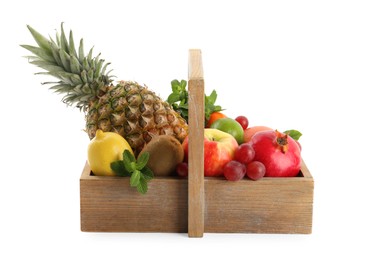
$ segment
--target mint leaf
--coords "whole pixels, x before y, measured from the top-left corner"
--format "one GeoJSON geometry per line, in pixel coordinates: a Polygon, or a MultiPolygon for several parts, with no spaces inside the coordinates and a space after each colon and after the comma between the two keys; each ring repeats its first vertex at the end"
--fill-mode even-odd
{"type": "Polygon", "coordinates": [[[217,95],[216,90],[213,90],[208,98],[209,103],[213,105],[216,101],[217,97],[217,95]]]}
{"type": "Polygon", "coordinates": [[[141,172],[137,170],[133,172],[130,178],[130,186],[132,187],[136,187],[138,186],[140,181],[141,173],[141,172]]]}
{"type": "Polygon", "coordinates": [[[285,131],[283,132],[288,135],[295,140],[298,141],[299,139],[302,135],[302,133],[297,130],[292,130],[294,129],[285,131]]]}
{"type": "MultiPolygon", "coordinates": [[[[187,80],[181,80],[181,82],[175,79],[175,80],[171,81],[172,93],[168,97],[167,101],[172,107],[176,111],[185,119],[188,124],[188,115],[188,91],[186,90],[187,84],[187,80]]],[[[217,93],[214,89],[209,96],[205,95],[205,118],[206,124],[209,119],[210,115],[214,112],[218,112],[222,110],[221,106],[215,105],[217,98],[217,93]]]]}
{"type": "Polygon", "coordinates": [[[149,153],[147,152],[143,152],[145,153],[141,153],[137,160],[136,169],[138,170],[142,170],[146,165],[149,159],[149,153]]]}
{"type": "Polygon", "coordinates": [[[151,180],[154,176],[152,170],[146,166],[149,159],[149,153],[145,152],[140,155],[136,161],[135,157],[129,150],[124,150],[123,155],[123,160],[115,161],[111,163],[111,169],[115,172],[117,176],[121,176],[122,177],[126,176],[130,177],[130,186],[137,188],[138,192],[145,194],[148,189],[147,182],[151,180]]]}
{"type": "Polygon", "coordinates": [[[130,173],[127,171],[126,170],[125,165],[124,167],[123,161],[114,161],[116,162],[112,162],[110,166],[111,166],[111,168],[116,174],[116,176],[120,176],[122,177],[126,176],[130,176],[130,173]]]}
{"type": "Polygon", "coordinates": [[[172,104],[179,101],[180,99],[180,94],[175,92],[171,93],[168,97],[167,102],[170,104],[172,104]]]}
{"type": "Polygon", "coordinates": [[[128,150],[124,150],[123,155],[123,163],[126,170],[131,173],[132,172],[137,169],[136,166],[136,160],[133,154],[128,150]]]}
{"type": "Polygon", "coordinates": [[[146,166],[146,167],[143,168],[142,173],[143,178],[147,181],[151,180],[154,176],[154,175],[151,169],[146,166]]]}
{"type": "Polygon", "coordinates": [[[145,194],[148,190],[147,180],[146,182],[145,178],[141,177],[138,185],[137,186],[138,193],[139,191],[141,194],[145,194]]]}
{"type": "Polygon", "coordinates": [[[124,159],[125,159],[130,162],[136,162],[136,160],[134,156],[129,150],[125,149],[123,155],[124,159]]]}
{"type": "Polygon", "coordinates": [[[181,81],[180,85],[183,90],[185,90],[187,85],[187,81],[185,80],[181,80],[181,81]]]}
{"type": "Polygon", "coordinates": [[[179,81],[175,79],[176,80],[171,81],[172,91],[174,93],[179,93],[181,90],[180,83],[179,81]]]}

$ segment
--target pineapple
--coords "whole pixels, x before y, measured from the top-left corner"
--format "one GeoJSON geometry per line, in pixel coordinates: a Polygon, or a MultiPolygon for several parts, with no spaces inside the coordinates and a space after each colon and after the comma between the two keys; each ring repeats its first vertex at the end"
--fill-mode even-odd
{"type": "Polygon", "coordinates": [[[115,84],[112,79],[111,71],[106,72],[107,66],[111,63],[106,63],[100,58],[100,54],[93,58],[93,47],[85,57],[83,41],[82,38],[77,52],[74,44],[72,31],[70,31],[69,39],[65,36],[63,25],[61,23],[61,32],[56,34],[56,39],[47,39],[31,27],[27,26],[38,46],[20,45],[35,55],[28,56],[29,62],[45,70],[39,74],[51,75],[59,80],[55,82],[47,82],[42,84],[53,84],[50,88],[56,92],[64,95],[62,101],[68,105],[73,105],[85,112],[86,130],[90,139],[94,137],[97,129],[119,133],[128,141],[134,152],[138,154],[142,149],[155,135],[172,135],[182,142],[187,135],[188,127],[186,121],[166,102],[145,86],[141,86],[137,82],[121,81],[115,84]]]}

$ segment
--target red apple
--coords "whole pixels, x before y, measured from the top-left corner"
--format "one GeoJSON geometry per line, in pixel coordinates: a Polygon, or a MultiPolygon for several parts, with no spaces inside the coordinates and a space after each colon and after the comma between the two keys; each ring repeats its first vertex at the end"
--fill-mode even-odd
{"type": "MultiPolygon", "coordinates": [[[[223,175],[223,169],[226,164],[234,158],[234,153],[238,146],[236,139],[231,135],[220,130],[216,129],[210,129],[206,128],[204,131],[204,176],[219,176],[223,175]]],[[[188,159],[188,137],[186,137],[182,145],[183,146],[186,162],[188,159]]]]}

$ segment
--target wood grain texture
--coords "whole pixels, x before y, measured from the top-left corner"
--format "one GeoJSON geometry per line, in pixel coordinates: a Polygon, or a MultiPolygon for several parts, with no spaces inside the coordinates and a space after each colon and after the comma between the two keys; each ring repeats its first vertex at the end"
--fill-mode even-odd
{"type": "Polygon", "coordinates": [[[314,183],[308,172],[306,165],[303,163],[302,170],[305,176],[290,178],[263,178],[257,181],[253,181],[246,179],[236,182],[226,182],[222,179],[206,179],[205,186],[205,232],[218,233],[290,233],[309,234],[312,230],[312,216],[313,194],[314,183]]]}
{"type": "MultiPolygon", "coordinates": [[[[205,187],[204,232],[215,233],[288,233],[308,234],[312,232],[313,196],[314,181],[303,161],[300,177],[288,178],[266,178],[256,181],[245,179],[238,182],[229,182],[221,178],[205,177],[204,182],[205,187]]],[[[94,176],[90,174],[90,169],[86,163],[80,179],[81,207],[81,230],[89,232],[188,232],[188,180],[174,177],[157,177],[149,183],[149,191],[144,195],[139,194],[135,189],[130,187],[129,177],[112,177],[94,176]]]]}
{"type": "Polygon", "coordinates": [[[188,151],[189,165],[188,188],[188,233],[189,237],[202,237],[204,232],[204,165],[203,161],[204,153],[204,147],[203,143],[204,137],[204,86],[202,62],[200,50],[189,50],[189,79],[188,83],[189,97],[189,144],[188,151]]]}
{"type": "Polygon", "coordinates": [[[144,195],[138,193],[136,189],[130,187],[129,177],[114,177],[96,176],[90,175],[90,169],[86,164],[80,180],[81,230],[89,232],[144,232],[187,232],[188,219],[187,204],[187,180],[168,177],[162,177],[153,179],[149,184],[149,191],[144,195]]]}

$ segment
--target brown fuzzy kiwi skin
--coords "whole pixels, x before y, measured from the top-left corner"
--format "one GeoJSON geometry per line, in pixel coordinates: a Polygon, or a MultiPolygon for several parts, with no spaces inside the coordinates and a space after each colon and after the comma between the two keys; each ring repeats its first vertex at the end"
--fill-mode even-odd
{"type": "Polygon", "coordinates": [[[154,136],[150,142],[143,148],[139,155],[140,156],[143,152],[148,152],[150,156],[147,165],[153,172],[155,176],[170,176],[175,175],[175,169],[177,164],[183,161],[184,157],[184,152],[181,144],[175,137],[167,135],[161,135],[157,136],[154,136]]]}

